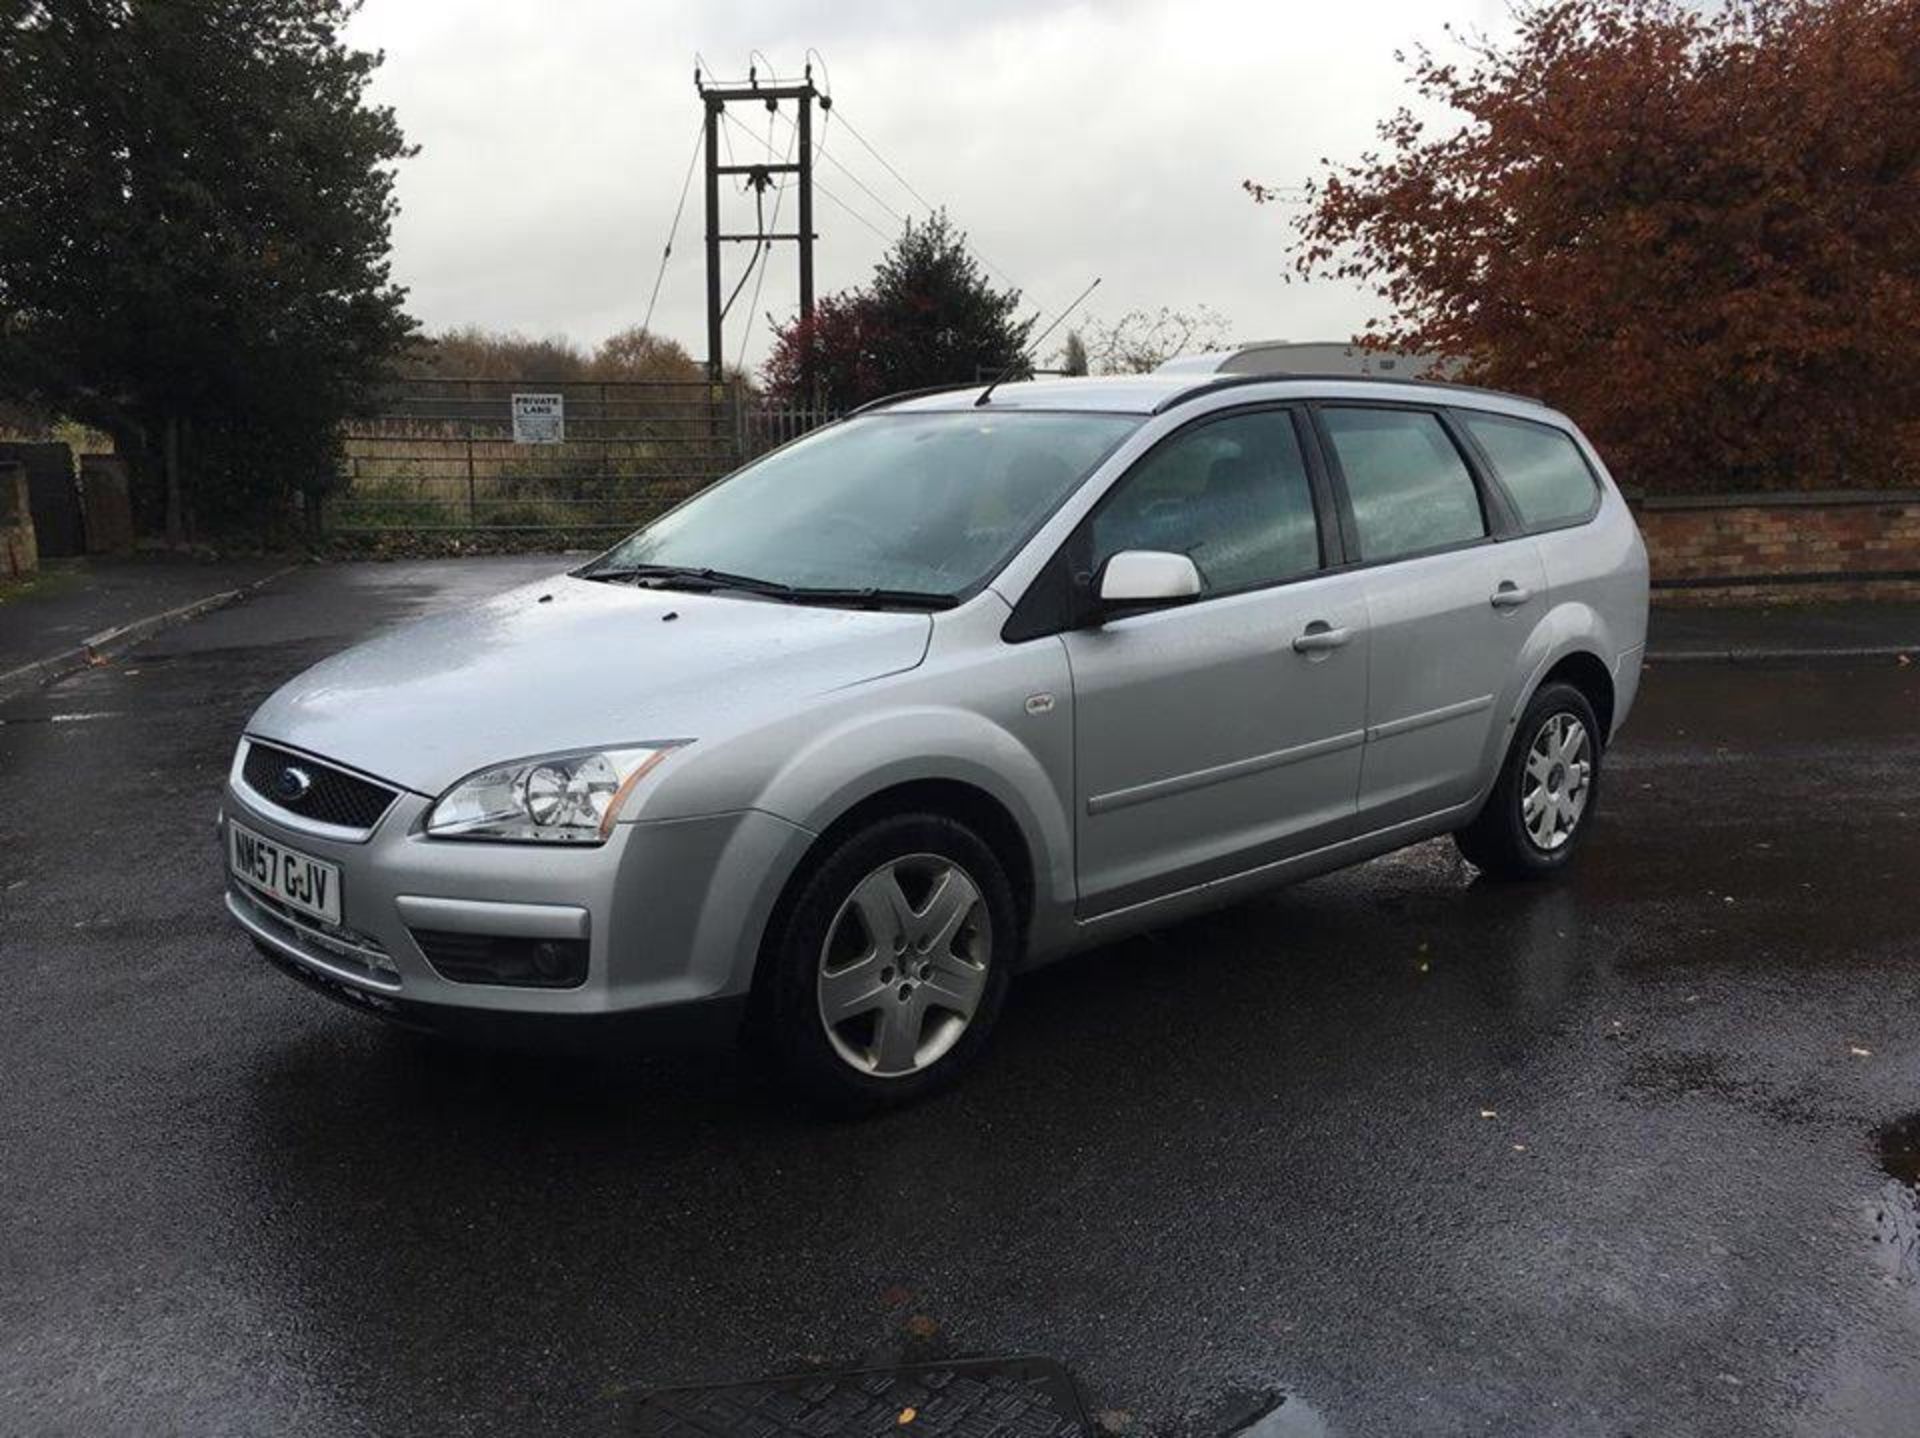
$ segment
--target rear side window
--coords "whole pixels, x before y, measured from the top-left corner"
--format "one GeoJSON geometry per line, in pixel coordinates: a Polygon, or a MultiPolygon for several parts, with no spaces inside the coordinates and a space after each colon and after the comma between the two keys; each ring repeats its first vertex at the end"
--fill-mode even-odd
{"type": "Polygon", "coordinates": [[[1209,594],[1274,583],[1319,569],[1321,554],[1312,490],[1291,413],[1276,410],[1245,413],[1195,425],[1156,447],[1120,480],[1092,520],[1093,570],[1123,549],[1183,552],[1194,561],[1209,594]]]}
{"type": "Polygon", "coordinates": [[[1474,540],[1487,535],[1487,525],[1473,477],[1441,421],[1430,412],[1363,408],[1327,407],[1321,411],[1322,422],[1345,479],[1363,561],[1379,561],[1474,540]]]}
{"type": "Polygon", "coordinates": [[[1585,517],[1593,510],[1598,494],[1595,480],[1572,438],[1557,428],[1484,413],[1459,412],[1458,418],[1486,454],[1494,471],[1514,503],[1525,527],[1533,529],[1585,517]]]}

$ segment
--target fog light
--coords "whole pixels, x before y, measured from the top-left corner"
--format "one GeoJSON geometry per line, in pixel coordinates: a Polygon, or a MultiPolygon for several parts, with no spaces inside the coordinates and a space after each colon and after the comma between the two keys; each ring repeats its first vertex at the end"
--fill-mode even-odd
{"type": "Polygon", "coordinates": [[[568,988],[580,986],[587,976],[589,944],[585,939],[542,939],[411,929],[411,935],[434,971],[449,982],[537,988],[568,988]]]}

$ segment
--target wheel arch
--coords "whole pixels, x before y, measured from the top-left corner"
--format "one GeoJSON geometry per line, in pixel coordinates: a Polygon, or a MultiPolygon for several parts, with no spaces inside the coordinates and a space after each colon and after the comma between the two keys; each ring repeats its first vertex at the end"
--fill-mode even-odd
{"type": "Polygon", "coordinates": [[[891,782],[849,803],[819,831],[786,876],[759,939],[753,962],[752,990],[759,993],[765,977],[768,946],[781,929],[809,878],[835,849],[851,835],[880,820],[900,814],[927,813],[951,818],[975,830],[999,859],[1013,892],[1023,939],[1032,929],[1040,881],[1033,845],[1019,819],[1002,799],[978,784],[950,776],[932,775],[891,782]]]}
{"type": "Polygon", "coordinates": [[[1564,681],[1581,692],[1594,710],[1603,746],[1612,735],[1615,704],[1615,683],[1610,667],[1598,654],[1588,649],[1574,649],[1557,658],[1545,671],[1529,693],[1528,700],[1547,684],[1564,681]]]}

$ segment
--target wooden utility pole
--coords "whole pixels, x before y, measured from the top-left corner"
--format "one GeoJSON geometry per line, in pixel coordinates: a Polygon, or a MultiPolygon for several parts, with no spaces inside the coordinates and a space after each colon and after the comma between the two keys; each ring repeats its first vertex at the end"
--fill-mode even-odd
{"type": "Polygon", "coordinates": [[[800,311],[803,322],[811,318],[814,306],[812,109],[816,101],[825,112],[832,102],[813,85],[810,64],[801,83],[761,82],[753,71],[746,82],[713,83],[696,71],[696,87],[705,105],[705,170],[708,370],[711,383],[724,382],[723,325],[731,299],[723,299],[721,246],[732,243],[752,243],[756,260],[763,247],[780,241],[798,244],[800,311]],[[728,103],[757,102],[772,113],[783,103],[796,105],[796,158],[779,163],[770,154],[764,162],[723,164],[721,129],[728,103]],[[795,174],[798,184],[798,221],[794,231],[769,233],[757,225],[754,233],[727,233],[721,227],[720,196],[722,176],[743,176],[763,195],[775,175],[795,174]]]}

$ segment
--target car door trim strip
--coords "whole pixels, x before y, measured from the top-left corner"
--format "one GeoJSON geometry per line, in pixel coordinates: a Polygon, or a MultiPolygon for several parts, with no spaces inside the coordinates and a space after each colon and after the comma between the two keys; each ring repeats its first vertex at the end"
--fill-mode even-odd
{"type": "Polygon", "coordinates": [[[1366,732],[1367,742],[1371,743],[1398,736],[1450,720],[1475,714],[1492,707],[1495,696],[1485,695],[1474,699],[1459,702],[1386,722],[1369,728],[1366,732]]]}
{"type": "Polygon", "coordinates": [[[1366,739],[1366,730],[1355,730],[1268,753],[1089,797],[1086,806],[1089,815],[1104,813],[1335,753],[1361,745],[1366,739]]]}

